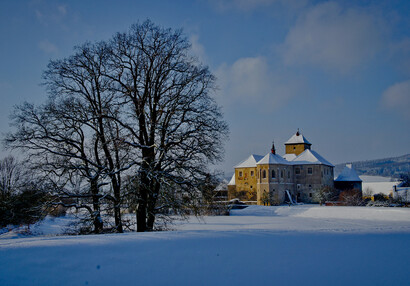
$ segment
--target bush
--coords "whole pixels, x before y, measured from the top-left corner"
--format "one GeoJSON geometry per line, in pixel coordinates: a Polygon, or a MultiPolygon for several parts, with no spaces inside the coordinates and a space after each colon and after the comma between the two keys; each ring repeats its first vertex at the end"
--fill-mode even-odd
{"type": "Polygon", "coordinates": [[[379,194],[375,194],[373,197],[375,202],[376,201],[382,202],[386,202],[388,201],[388,197],[387,197],[382,193],[377,193],[379,194]]]}
{"type": "Polygon", "coordinates": [[[350,190],[346,190],[341,192],[339,196],[339,201],[341,201],[344,205],[351,206],[359,206],[364,204],[362,197],[362,193],[360,190],[356,189],[352,189],[350,190]]]}
{"type": "Polygon", "coordinates": [[[34,223],[43,218],[46,214],[45,209],[45,205],[48,197],[46,193],[40,191],[32,190],[25,190],[21,192],[16,194],[11,194],[7,196],[2,196],[0,199],[0,226],[2,227],[6,226],[10,224],[15,225],[20,225],[24,224],[29,225],[34,223]]]}

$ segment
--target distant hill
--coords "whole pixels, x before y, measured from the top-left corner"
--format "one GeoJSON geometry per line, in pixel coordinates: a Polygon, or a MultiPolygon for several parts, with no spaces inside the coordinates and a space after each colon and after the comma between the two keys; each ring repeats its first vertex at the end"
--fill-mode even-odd
{"type": "MultiPolygon", "coordinates": [[[[410,173],[410,153],[402,156],[382,159],[371,160],[365,161],[361,161],[353,162],[353,167],[359,175],[367,175],[393,177],[399,177],[403,173],[410,173]]],[[[335,166],[335,175],[339,174],[344,168],[345,164],[339,164],[335,166]]]]}

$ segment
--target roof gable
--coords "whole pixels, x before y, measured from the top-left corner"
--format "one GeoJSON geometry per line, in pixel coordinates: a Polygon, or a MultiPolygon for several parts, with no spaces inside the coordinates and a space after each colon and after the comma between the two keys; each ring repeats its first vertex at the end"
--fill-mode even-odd
{"type": "Polygon", "coordinates": [[[280,164],[289,165],[290,163],[286,160],[280,156],[276,154],[269,153],[263,157],[258,163],[257,161],[257,165],[266,164],[280,164]]]}
{"type": "Polygon", "coordinates": [[[313,145],[300,133],[298,132],[292,136],[286,143],[285,141],[285,145],[292,144],[304,144],[313,145]]]}
{"type": "Polygon", "coordinates": [[[308,149],[307,149],[294,159],[292,161],[293,164],[321,164],[330,166],[334,167],[334,165],[332,164],[315,151],[308,149]]]}
{"type": "Polygon", "coordinates": [[[260,155],[258,155],[252,154],[252,155],[248,157],[248,158],[237,165],[233,168],[241,168],[256,167],[257,162],[261,160],[264,157],[260,155]]]}
{"type": "Polygon", "coordinates": [[[235,172],[232,176],[232,177],[229,182],[228,185],[235,185],[235,172]]]}
{"type": "Polygon", "coordinates": [[[351,164],[347,164],[344,168],[343,170],[335,180],[336,181],[343,181],[358,182],[362,182],[362,181],[353,168],[351,164]]]}

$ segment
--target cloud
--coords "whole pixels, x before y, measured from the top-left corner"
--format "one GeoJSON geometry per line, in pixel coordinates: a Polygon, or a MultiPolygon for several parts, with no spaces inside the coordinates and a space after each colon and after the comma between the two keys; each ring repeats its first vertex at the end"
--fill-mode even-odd
{"type": "Polygon", "coordinates": [[[206,57],[205,50],[203,46],[199,41],[199,36],[196,34],[192,34],[189,39],[191,44],[191,50],[192,54],[196,57],[202,62],[206,62],[206,57]]]}
{"type": "Polygon", "coordinates": [[[278,4],[285,5],[291,8],[298,8],[306,5],[307,0],[209,0],[210,2],[217,10],[222,11],[236,9],[244,11],[251,11],[260,8],[264,8],[272,5],[273,4],[278,4]]]}
{"type": "Polygon", "coordinates": [[[260,110],[271,109],[275,109],[284,105],[288,100],[296,95],[299,91],[298,84],[289,82],[283,77],[277,74],[273,71],[269,69],[269,65],[264,57],[250,57],[239,59],[231,65],[224,64],[217,69],[216,74],[220,88],[218,99],[225,105],[238,104],[256,107],[260,110]]]}
{"type": "Polygon", "coordinates": [[[410,75],[410,37],[404,37],[404,38],[397,42],[391,44],[390,47],[390,56],[392,60],[396,63],[397,63],[397,67],[406,75],[410,75]]]}
{"type": "Polygon", "coordinates": [[[398,112],[406,118],[410,120],[410,80],[397,83],[391,86],[383,93],[381,102],[382,106],[386,107],[386,108],[394,110],[398,112]]]}
{"type": "Polygon", "coordinates": [[[325,2],[317,5],[307,10],[297,21],[294,27],[292,27],[286,37],[285,42],[281,49],[285,64],[290,65],[298,65],[303,64],[317,66],[324,69],[345,73],[362,64],[370,59],[381,49],[382,43],[382,26],[379,20],[368,10],[350,8],[346,9],[334,2],[325,2]]]}
{"type": "Polygon", "coordinates": [[[61,5],[51,4],[45,5],[45,3],[38,2],[40,3],[32,4],[34,5],[33,9],[36,17],[38,21],[42,24],[47,26],[51,25],[60,24],[66,19],[67,13],[67,6],[65,5],[61,5]]]}
{"type": "Polygon", "coordinates": [[[65,15],[67,12],[67,6],[65,5],[59,5],[57,8],[57,9],[61,15],[65,15]]]}
{"type": "Polygon", "coordinates": [[[47,54],[52,54],[58,52],[58,48],[52,43],[47,40],[43,40],[38,43],[38,47],[39,49],[47,54]]]}

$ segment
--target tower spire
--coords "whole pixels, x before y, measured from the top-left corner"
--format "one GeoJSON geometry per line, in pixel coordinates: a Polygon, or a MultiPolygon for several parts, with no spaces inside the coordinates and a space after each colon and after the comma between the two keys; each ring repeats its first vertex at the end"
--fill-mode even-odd
{"type": "Polygon", "coordinates": [[[272,141],[272,147],[271,152],[272,154],[276,154],[275,145],[274,146],[274,141],[272,141]]]}

